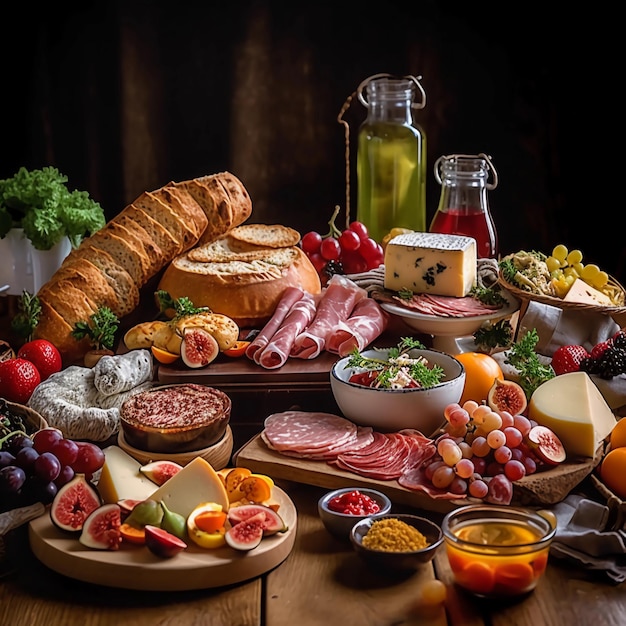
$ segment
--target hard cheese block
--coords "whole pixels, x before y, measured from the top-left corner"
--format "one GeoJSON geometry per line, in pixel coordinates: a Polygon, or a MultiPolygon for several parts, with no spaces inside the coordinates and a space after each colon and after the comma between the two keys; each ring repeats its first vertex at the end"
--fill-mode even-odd
{"type": "Polygon", "coordinates": [[[157,490],[157,485],[140,472],[141,464],[117,446],[110,446],[104,449],[105,461],[97,486],[104,503],[115,503],[123,499],[143,500],[148,498],[157,490]]]}
{"type": "Polygon", "coordinates": [[[545,382],[536,389],[530,399],[528,417],[552,430],[562,442],[568,456],[580,456],[593,457],[600,443],[609,435],[617,420],[601,393],[586,372],[579,371],[560,375],[545,382]]]}
{"type": "Polygon", "coordinates": [[[409,290],[415,293],[427,293],[435,295],[461,297],[466,296],[476,284],[477,264],[477,255],[476,240],[470,237],[442,234],[414,232],[396,236],[387,243],[384,262],[385,266],[384,285],[386,289],[397,291],[409,290]]]}
{"type": "Polygon", "coordinates": [[[229,507],[229,501],[227,493],[222,481],[211,465],[201,457],[196,457],[169,479],[149,497],[158,502],[163,501],[170,510],[187,517],[197,505],[206,502],[213,502],[221,505],[225,512],[229,507]]]}
{"type": "Polygon", "coordinates": [[[581,279],[577,278],[572,285],[563,299],[564,302],[573,302],[601,306],[613,306],[613,303],[607,295],[589,285],[581,279]]]}

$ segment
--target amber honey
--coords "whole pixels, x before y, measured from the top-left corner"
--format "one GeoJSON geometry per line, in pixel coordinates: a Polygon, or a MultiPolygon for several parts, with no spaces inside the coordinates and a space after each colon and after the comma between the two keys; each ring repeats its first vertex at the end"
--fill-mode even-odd
{"type": "Polygon", "coordinates": [[[477,505],[462,508],[449,514],[443,524],[447,555],[457,584],[474,594],[485,597],[501,597],[522,595],[533,590],[547,567],[549,548],[555,529],[550,522],[537,513],[520,509],[477,505]]]}

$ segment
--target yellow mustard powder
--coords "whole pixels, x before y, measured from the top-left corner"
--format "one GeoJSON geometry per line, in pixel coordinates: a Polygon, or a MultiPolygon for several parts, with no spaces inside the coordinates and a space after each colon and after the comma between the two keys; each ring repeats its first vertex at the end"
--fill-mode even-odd
{"type": "Polygon", "coordinates": [[[428,544],[428,542],[423,534],[418,530],[412,526],[402,521],[394,518],[373,521],[369,530],[362,540],[364,546],[375,550],[391,552],[406,552],[418,550],[425,548],[428,544]]]}

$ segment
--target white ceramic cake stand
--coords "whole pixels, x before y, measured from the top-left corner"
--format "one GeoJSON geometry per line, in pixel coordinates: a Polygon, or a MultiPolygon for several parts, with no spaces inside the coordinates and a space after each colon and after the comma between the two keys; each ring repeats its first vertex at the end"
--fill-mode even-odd
{"type": "Polygon", "coordinates": [[[509,304],[505,307],[494,312],[482,315],[469,317],[448,317],[428,315],[416,312],[396,304],[385,302],[379,305],[386,311],[401,318],[411,328],[419,333],[431,335],[433,339],[432,348],[452,355],[475,350],[475,346],[473,338],[473,334],[487,321],[495,322],[510,316],[520,308],[519,301],[507,292],[506,297],[509,304]]]}

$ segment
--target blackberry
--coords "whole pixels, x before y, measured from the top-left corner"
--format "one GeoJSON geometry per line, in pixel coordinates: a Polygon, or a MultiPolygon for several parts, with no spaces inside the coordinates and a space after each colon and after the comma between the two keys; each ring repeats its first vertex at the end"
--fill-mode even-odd
{"type": "Polygon", "coordinates": [[[592,374],[604,379],[609,379],[622,374],[626,373],[626,334],[621,333],[615,337],[611,345],[598,358],[589,357],[584,359],[580,364],[580,370],[585,371],[589,374],[592,374]]]}
{"type": "Polygon", "coordinates": [[[344,275],[345,273],[343,265],[340,261],[330,260],[332,261],[328,261],[324,269],[325,275],[330,279],[333,275],[338,274],[344,275]]]}

